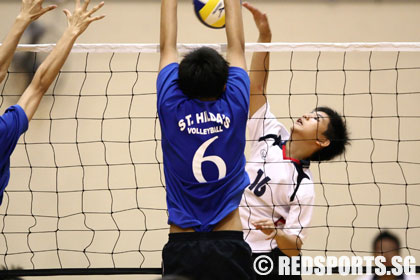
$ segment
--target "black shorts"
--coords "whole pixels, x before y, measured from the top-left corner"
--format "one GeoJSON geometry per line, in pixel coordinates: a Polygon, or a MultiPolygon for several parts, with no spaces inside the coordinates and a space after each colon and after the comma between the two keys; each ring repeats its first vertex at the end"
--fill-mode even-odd
{"type": "Polygon", "coordinates": [[[278,260],[280,256],[283,257],[288,257],[278,248],[277,248],[272,251],[267,253],[252,253],[253,265],[255,261],[259,256],[268,256],[273,262],[273,268],[270,274],[266,275],[260,275],[256,272],[256,279],[259,280],[278,280],[282,279],[293,280],[300,280],[303,278],[299,275],[279,275],[279,268],[278,266],[279,262],[278,260]]]}
{"type": "Polygon", "coordinates": [[[173,233],[169,234],[169,242],[164,246],[162,254],[163,258],[163,275],[177,275],[186,277],[191,280],[240,280],[255,279],[252,264],[251,250],[248,244],[244,241],[242,232],[238,231],[215,231],[211,232],[201,232],[173,233]]]}

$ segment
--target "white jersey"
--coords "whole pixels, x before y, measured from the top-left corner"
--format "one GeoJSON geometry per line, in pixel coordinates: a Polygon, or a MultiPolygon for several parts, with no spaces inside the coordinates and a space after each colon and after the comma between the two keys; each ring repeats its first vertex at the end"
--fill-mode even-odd
{"type": "Polygon", "coordinates": [[[303,164],[303,162],[285,157],[285,142],[290,136],[287,130],[275,117],[270,111],[269,103],[265,104],[252,117],[248,122],[249,138],[251,142],[251,154],[247,161],[246,167],[251,183],[245,190],[239,209],[244,232],[244,237],[255,253],[262,252],[269,252],[278,247],[275,240],[266,240],[267,236],[261,231],[252,226],[251,222],[261,219],[271,218],[275,224],[287,234],[299,236],[303,240],[306,234],[306,229],[310,223],[312,215],[314,200],[314,188],[311,174],[308,168],[309,163],[303,164]]]}

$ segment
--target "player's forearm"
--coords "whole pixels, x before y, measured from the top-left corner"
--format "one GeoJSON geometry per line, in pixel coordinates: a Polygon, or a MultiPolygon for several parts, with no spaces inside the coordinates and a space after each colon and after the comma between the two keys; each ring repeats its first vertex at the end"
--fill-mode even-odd
{"type": "Polygon", "coordinates": [[[161,51],[169,50],[176,50],[177,34],[177,0],[162,0],[161,9],[160,43],[160,47],[161,51]]]}
{"type": "Polygon", "coordinates": [[[2,82],[6,74],[12,60],[18,44],[21,37],[25,30],[31,22],[30,19],[25,18],[19,15],[16,19],[11,29],[7,35],[5,39],[0,48],[0,82],[2,82]]]}
{"type": "Polygon", "coordinates": [[[159,71],[167,65],[177,60],[177,45],[176,47],[177,39],[177,0],[161,0],[161,10],[160,33],[160,58],[159,71]]]}
{"type": "Polygon", "coordinates": [[[44,94],[50,86],[53,81],[56,77],[61,68],[65,62],[76,40],[79,35],[71,28],[67,28],[60,39],[57,43],[53,50],[39,67],[30,85],[38,89],[40,94],[44,94]]]}
{"type": "MultiPolygon", "coordinates": [[[[270,52],[254,52],[252,57],[250,73],[251,87],[251,93],[256,94],[261,94],[265,93],[269,73],[270,57],[270,52]]],[[[271,43],[271,34],[264,36],[259,36],[258,43],[271,43]]]]}
{"type": "Polygon", "coordinates": [[[277,233],[275,237],[275,239],[279,249],[285,254],[290,257],[293,256],[297,256],[300,254],[300,250],[302,245],[302,241],[301,240],[298,236],[294,235],[288,235],[283,231],[279,229],[277,229],[277,233]]]}
{"type": "MultiPolygon", "coordinates": [[[[250,88],[251,95],[250,98],[250,118],[260,108],[266,103],[266,96],[265,96],[269,73],[270,57],[270,52],[254,52],[251,63],[250,76],[251,85],[250,88]]],[[[271,43],[271,32],[265,34],[260,34],[258,39],[258,43],[271,43]]]]}
{"type": "Polygon", "coordinates": [[[17,103],[24,109],[29,121],[31,120],[37,109],[43,96],[54,80],[67,58],[78,35],[70,28],[68,28],[58,42],[53,50],[39,67],[32,81],[17,103]]]}
{"type": "Polygon", "coordinates": [[[243,24],[242,14],[240,1],[236,0],[224,0],[225,10],[225,19],[227,42],[227,55],[228,61],[239,59],[245,61],[244,54],[245,46],[245,42],[243,24]]]}

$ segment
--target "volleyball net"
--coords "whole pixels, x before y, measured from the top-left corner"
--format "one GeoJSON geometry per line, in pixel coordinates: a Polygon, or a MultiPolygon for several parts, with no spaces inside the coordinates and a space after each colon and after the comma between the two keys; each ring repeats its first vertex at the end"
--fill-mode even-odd
{"type": "MultiPolygon", "coordinates": [[[[7,269],[20,267],[20,275],[104,274],[159,273],[162,249],[167,240],[168,229],[159,122],[156,111],[156,84],[159,46],[155,44],[145,45],[76,45],[58,77],[46,94],[26,133],[22,136],[11,159],[11,178],[0,209],[0,264],[7,269]]],[[[342,114],[349,128],[351,145],[345,155],[330,162],[312,163],[316,194],[314,214],[301,254],[312,256],[359,256],[372,255],[372,238],[386,228],[400,236],[403,254],[420,258],[420,127],[420,44],[412,43],[292,44],[268,44],[246,44],[248,62],[253,51],[269,51],[271,55],[270,76],[266,94],[274,114],[286,127],[290,127],[296,118],[318,106],[330,106],[342,114]]],[[[27,84],[31,75],[14,64],[0,87],[0,111],[16,103],[27,84]]],[[[21,45],[18,50],[31,52],[34,66],[41,60],[53,45],[21,45]]],[[[184,53],[203,45],[179,45],[180,52],[184,53]]],[[[207,45],[224,53],[226,44],[207,45]]]]}

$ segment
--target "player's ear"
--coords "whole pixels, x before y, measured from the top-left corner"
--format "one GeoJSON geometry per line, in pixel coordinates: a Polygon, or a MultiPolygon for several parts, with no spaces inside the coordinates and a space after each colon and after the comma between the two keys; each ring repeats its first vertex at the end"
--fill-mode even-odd
{"type": "Polygon", "coordinates": [[[323,138],[325,139],[317,139],[316,142],[318,146],[322,149],[323,148],[325,148],[329,146],[331,142],[330,141],[328,138],[323,138]]]}

